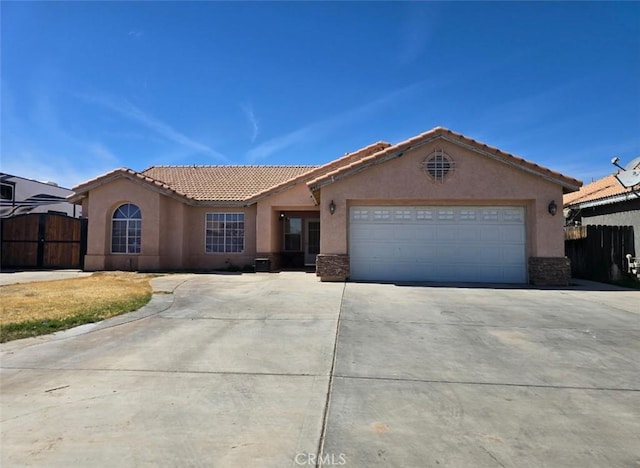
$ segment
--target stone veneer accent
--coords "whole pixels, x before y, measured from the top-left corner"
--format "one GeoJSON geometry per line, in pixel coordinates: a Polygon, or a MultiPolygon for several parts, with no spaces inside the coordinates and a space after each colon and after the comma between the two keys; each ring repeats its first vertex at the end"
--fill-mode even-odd
{"type": "Polygon", "coordinates": [[[569,285],[571,274],[571,266],[570,259],[566,257],[530,257],[528,262],[529,278],[530,283],[534,285],[547,286],[565,286],[569,285]]]}
{"type": "Polygon", "coordinates": [[[318,254],[316,258],[316,275],[320,277],[321,281],[333,281],[338,282],[345,281],[349,276],[349,256],[345,254],[318,254]]]}

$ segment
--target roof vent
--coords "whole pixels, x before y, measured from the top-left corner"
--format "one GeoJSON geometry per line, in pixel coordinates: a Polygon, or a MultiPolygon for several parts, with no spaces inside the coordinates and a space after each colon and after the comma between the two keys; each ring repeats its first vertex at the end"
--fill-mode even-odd
{"type": "Polygon", "coordinates": [[[439,148],[429,155],[425,159],[422,163],[422,168],[429,176],[433,181],[441,183],[455,171],[455,163],[443,150],[439,148]]]}

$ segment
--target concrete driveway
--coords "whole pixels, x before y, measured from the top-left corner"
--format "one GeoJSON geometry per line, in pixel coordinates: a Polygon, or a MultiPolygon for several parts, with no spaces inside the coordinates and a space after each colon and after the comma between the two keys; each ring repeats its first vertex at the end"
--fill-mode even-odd
{"type": "Polygon", "coordinates": [[[321,283],[310,273],[229,275],[173,275],[153,280],[157,291],[149,305],[135,313],[45,337],[2,344],[1,430],[1,466],[225,466],[236,467],[329,466],[370,467],[640,466],[640,292],[619,290],[484,288],[321,283]]]}
{"type": "Polygon", "coordinates": [[[20,270],[0,271],[0,286],[9,284],[24,283],[44,281],[49,281],[65,279],[69,279],[90,276],[92,273],[74,269],[65,269],[61,270],[26,270],[22,271],[20,270]]]}

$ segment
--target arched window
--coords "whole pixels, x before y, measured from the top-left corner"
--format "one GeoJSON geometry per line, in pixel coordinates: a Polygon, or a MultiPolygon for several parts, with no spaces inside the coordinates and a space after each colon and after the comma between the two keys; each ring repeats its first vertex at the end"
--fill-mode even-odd
{"type": "Polygon", "coordinates": [[[142,218],[140,209],[135,204],[123,204],[115,210],[112,220],[112,253],[121,253],[136,254],[141,252],[141,230],[142,218]]]}

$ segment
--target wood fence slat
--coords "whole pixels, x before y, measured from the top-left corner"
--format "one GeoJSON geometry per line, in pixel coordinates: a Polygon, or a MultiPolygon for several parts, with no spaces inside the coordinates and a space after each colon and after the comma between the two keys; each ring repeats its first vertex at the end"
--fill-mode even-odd
{"type": "Polygon", "coordinates": [[[33,213],[0,220],[2,241],[0,263],[2,268],[81,268],[83,263],[83,257],[86,252],[86,220],[56,214],[40,213],[33,213]]]}
{"type": "Polygon", "coordinates": [[[627,270],[626,254],[636,255],[634,248],[634,234],[632,226],[593,226],[570,227],[565,228],[565,255],[570,258],[572,266],[572,275],[576,277],[598,281],[605,281],[620,280],[627,270]]]}

